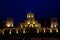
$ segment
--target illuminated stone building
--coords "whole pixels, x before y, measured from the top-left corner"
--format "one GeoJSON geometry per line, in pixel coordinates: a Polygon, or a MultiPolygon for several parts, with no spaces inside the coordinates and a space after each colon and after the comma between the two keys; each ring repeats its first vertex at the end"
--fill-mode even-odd
{"type": "Polygon", "coordinates": [[[53,32],[58,33],[59,32],[58,29],[58,22],[56,18],[52,18],[51,21],[51,27],[49,28],[50,27],[46,27],[42,28],[41,26],[41,22],[40,22],[37,20],[35,20],[34,15],[34,13],[30,12],[28,13],[27,14],[27,20],[26,20],[23,22],[18,24],[17,29],[15,26],[14,28],[13,19],[12,18],[8,18],[5,25],[5,28],[1,29],[0,30],[0,34],[5,34],[5,32],[10,33],[8,34],[12,34],[13,30],[14,30],[16,34],[23,33],[23,34],[28,33],[31,29],[32,31],[30,32],[34,31],[32,30],[33,28],[36,33],[44,33],[48,32],[51,33],[55,33],[53,32]],[[47,30],[48,30],[48,31],[47,32],[47,30]]]}

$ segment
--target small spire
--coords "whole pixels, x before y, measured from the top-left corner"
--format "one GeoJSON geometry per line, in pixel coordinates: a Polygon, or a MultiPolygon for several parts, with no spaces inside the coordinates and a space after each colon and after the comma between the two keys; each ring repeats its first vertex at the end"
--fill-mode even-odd
{"type": "Polygon", "coordinates": [[[31,14],[31,9],[30,12],[31,14]]]}

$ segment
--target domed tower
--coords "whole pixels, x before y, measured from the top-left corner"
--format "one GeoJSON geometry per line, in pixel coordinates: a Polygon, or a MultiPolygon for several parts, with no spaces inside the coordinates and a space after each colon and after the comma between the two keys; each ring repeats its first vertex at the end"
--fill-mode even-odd
{"type": "Polygon", "coordinates": [[[34,20],[34,14],[30,11],[31,12],[27,13],[27,19],[32,19],[33,18],[34,20]]]}
{"type": "Polygon", "coordinates": [[[29,28],[33,27],[32,28],[36,27],[34,28],[39,27],[41,27],[40,23],[36,20],[35,21],[34,15],[35,14],[30,11],[31,12],[27,13],[27,20],[25,21],[25,25],[26,23],[29,27],[29,28]]]}

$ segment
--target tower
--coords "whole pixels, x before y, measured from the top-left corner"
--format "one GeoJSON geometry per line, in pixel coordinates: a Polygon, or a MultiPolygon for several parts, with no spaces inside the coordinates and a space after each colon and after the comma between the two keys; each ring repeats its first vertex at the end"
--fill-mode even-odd
{"type": "Polygon", "coordinates": [[[27,19],[29,19],[34,18],[34,14],[30,11],[27,15],[27,19]]]}
{"type": "Polygon", "coordinates": [[[13,27],[13,18],[7,18],[6,25],[6,27],[13,27]]]}
{"type": "Polygon", "coordinates": [[[55,18],[51,18],[51,28],[56,28],[58,25],[57,19],[55,18]]]}
{"type": "Polygon", "coordinates": [[[53,33],[54,31],[58,33],[58,23],[56,18],[52,18],[51,21],[51,27],[53,31],[54,29],[53,33]]]}

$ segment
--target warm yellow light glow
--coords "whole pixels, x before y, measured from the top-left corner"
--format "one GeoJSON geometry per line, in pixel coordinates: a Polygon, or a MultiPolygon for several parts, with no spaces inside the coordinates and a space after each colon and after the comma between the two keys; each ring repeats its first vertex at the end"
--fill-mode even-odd
{"type": "Polygon", "coordinates": [[[31,17],[30,14],[27,14],[27,18],[30,18],[31,17]]]}
{"type": "Polygon", "coordinates": [[[25,29],[23,29],[23,33],[25,33],[25,29]]]}
{"type": "Polygon", "coordinates": [[[27,14],[27,18],[34,18],[34,14],[30,12],[30,13],[27,14]]]}
{"type": "Polygon", "coordinates": [[[28,18],[32,17],[30,16],[29,14],[28,18]]]}
{"type": "Polygon", "coordinates": [[[11,32],[8,33],[11,34],[11,32]]]}
{"type": "Polygon", "coordinates": [[[34,25],[32,23],[32,28],[34,28],[34,25]]]}
{"type": "Polygon", "coordinates": [[[2,34],[4,35],[4,30],[2,30],[2,34]]]}
{"type": "Polygon", "coordinates": [[[35,21],[31,22],[34,24],[35,24],[35,21]]]}
{"type": "Polygon", "coordinates": [[[6,22],[6,26],[9,27],[13,27],[13,19],[12,18],[8,18],[6,22]]]}
{"type": "Polygon", "coordinates": [[[23,28],[23,24],[21,22],[20,27],[23,28]]]}
{"type": "Polygon", "coordinates": [[[31,24],[28,26],[34,28],[34,26],[35,25],[31,24]]]}
{"type": "Polygon", "coordinates": [[[36,25],[35,23],[35,27],[38,27],[37,23],[36,25]]]}
{"type": "MultiPolygon", "coordinates": [[[[57,27],[60,25],[58,23],[56,19],[51,19],[51,22],[50,25],[51,25],[51,28],[48,27],[46,27],[43,25],[41,26],[41,23],[40,24],[38,20],[35,20],[35,18],[34,18],[34,14],[32,13],[31,12],[27,14],[27,20],[24,21],[23,23],[20,23],[18,24],[18,28],[15,28],[13,24],[13,19],[12,18],[8,18],[8,20],[6,21],[6,23],[5,22],[2,22],[4,25],[3,26],[7,28],[0,29],[0,34],[3,34],[4,35],[6,31],[6,33],[12,34],[13,29],[16,34],[19,34],[21,31],[23,34],[28,33],[28,31],[31,31],[31,29],[33,29],[32,31],[36,31],[37,33],[40,33],[40,32],[46,33],[46,32],[49,32],[49,33],[54,33],[55,31],[57,33],[60,31],[58,29],[57,27]],[[42,26],[44,26],[44,28],[42,26]],[[19,28],[20,27],[20,28],[19,28]]],[[[43,24],[43,23],[42,23],[43,24]]]]}
{"type": "Polygon", "coordinates": [[[12,25],[9,23],[7,23],[6,26],[9,27],[12,25]]]}
{"type": "Polygon", "coordinates": [[[52,18],[51,21],[51,28],[59,26],[58,25],[58,23],[56,18],[52,18]]]}
{"type": "Polygon", "coordinates": [[[52,33],[52,29],[50,29],[50,33],[52,33]]]}
{"type": "Polygon", "coordinates": [[[4,31],[2,34],[4,35],[4,31]]]}
{"type": "Polygon", "coordinates": [[[51,22],[51,28],[53,28],[53,24],[51,22]]]}
{"type": "Polygon", "coordinates": [[[34,18],[34,15],[31,15],[31,18],[34,18]]]}
{"type": "Polygon", "coordinates": [[[56,32],[58,32],[58,29],[56,29],[56,32]]]}
{"type": "Polygon", "coordinates": [[[30,24],[30,21],[28,21],[28,24],[30,24]]]}
{"type": "Polygon", "coordinates": [[[39,29],[37,29],[37,33],[39,33],[39,29]]]}
{"type": "Polygon", "coordinates": [[[53,28],[53,24],[51,24],[51,28],[53,28]]]}
{"type": "Polygon", "coordinates": [[[57,27],[56,23],[54,26],[55,27],[57,27]]]}
{"type": "Polygon", "coordinates": [[[45,29],[43,29],[44,31],[44,33],[46,33],[45,29]]]}
{"type": "Polygon", "coordinates": [[[12,21],[12,28],[14,26],[12,21]]]}
{"type": "Polygon", "coordinates": [[[18,29],[16,29],[16,33],[18,34],[18,29]]]}
{"type": "Polygon", "coordinates": [[[11,30],[10,28],[9,34],[11,34],[11,30]]]}
{"type": "Polygon", "coordinates": [[[56,27],[57,27],[58,24],[55,22],[53,23],[51,23],[51,28],[56,27]]]}
{"type": "Polygon", "coordinates": [[[56,21],[54,24],[54,27],[57,27],[58,25],[58,23],[56,21]]]}
{"type": "Polygon", "coordinates": [[[38,24],[38,27],[41,27],[41,24],[38,24]]]}
{"type": "Polygon", "coordinates": [[[21,25],[21,28],[23,28],[23,25],[21,25]]]}

